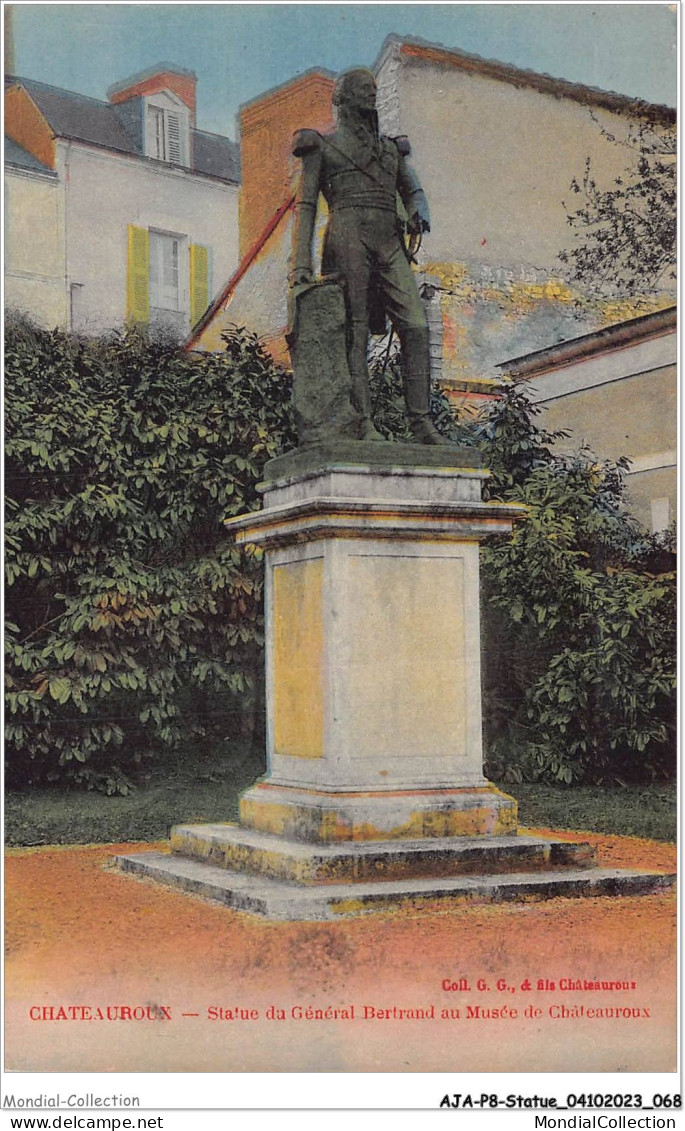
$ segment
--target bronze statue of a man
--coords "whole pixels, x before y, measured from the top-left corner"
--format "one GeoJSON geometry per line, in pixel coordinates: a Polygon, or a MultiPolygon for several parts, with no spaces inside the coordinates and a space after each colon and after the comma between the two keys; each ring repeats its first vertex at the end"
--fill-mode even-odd
{"type": "Polygon", "coordinates": [[[395,200],[398,192],[407,213],[409,234],[419,234],[430,229],[427,201],[414,171],[407,161],[410,150],[406,137],[391,138],[379,135],[376,107],[376,83],[372,71],[356,68],[340,75],[332,95],[338,121],[337,131],[325,136],[306,128],[295,134],[293,153],[302,159],[302,171],[296,201],[291,287],[312,283],[312,243],[319,193],[323,195],[330,211],[322,255],[322,275],[337,275],[343,284],[347,316],[347,356],[352,385],[352,401],[358,417],[358,437],[365,440],[383,439],[372,424],[367,355],[370,318],[377,302],[390,318],[400,340],[406,410],[414,438],[421,443],[438,444],[447,442],[433,427],[429,412],[430,390],[428,324],[404,244],[395,200]]]}

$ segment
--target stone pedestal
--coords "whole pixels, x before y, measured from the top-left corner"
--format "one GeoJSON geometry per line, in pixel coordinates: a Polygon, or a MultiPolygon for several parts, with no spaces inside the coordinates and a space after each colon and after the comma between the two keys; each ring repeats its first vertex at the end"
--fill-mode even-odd
{"type": "Polygon", "coordinates": [[[240,798],[240,825],[177,826],[171,833],[172,857],[149,854],[121,859],[122,867],[276,918],[325,918],[398,903],[460,897],[491,899],[651,889],[669,878],[599,870],[591,847],[517,836],[516,802],[483,777],[478,560],[479,542],[488,535],[507,534],[523,510],[515,505],[481,502],[482,471],[477,452],[467,449],[340,441],[328,446],[308,446],[271,462],[266,468],[263,509],[228,522],[237,540],[265,548],[268,773],[240,798]]]}
{"type": "MultiPolygon", "coordinates": [[[[323,448],[271,463],[262,512],[232,522],[238,540],[264,545],[266,580],[266,647],[268,778],[242,797],[240,822],[246,827],[317,843],[506,833],[516,828],[516,804],[484,780],[482,767],[478,542],[486,533],[507,533],[519,511],[506,505],[483,505],[477,454],[451,450],[441,451],[440,467],[382,465],[376,452],[386,444],[352,445],[355,462],[345,463],[338,446],[334,464],[323,448]],[[369,463],[360,462],[359,446],[369,453],[369,463]]],[[[425,460],[426,447],[386,445],[395,459],[425,460]]]]}

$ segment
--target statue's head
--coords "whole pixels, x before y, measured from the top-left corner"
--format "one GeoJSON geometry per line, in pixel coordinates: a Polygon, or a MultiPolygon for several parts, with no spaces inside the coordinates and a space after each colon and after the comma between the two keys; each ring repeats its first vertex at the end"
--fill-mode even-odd
{"type": "Polygon", "coordinates": [[[340,108],[349,108],[357,111],[370,112],[375,110],[377,86],[373,72],[365,68],[356,68],[343,72],[337,79],[332,97],[333,105],[340,108]]]}

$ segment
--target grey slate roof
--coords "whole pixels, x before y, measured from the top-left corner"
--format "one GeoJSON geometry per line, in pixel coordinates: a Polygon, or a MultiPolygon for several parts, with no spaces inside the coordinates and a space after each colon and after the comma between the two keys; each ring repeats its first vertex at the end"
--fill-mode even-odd
{"type": "MultiPolygon", "coordinates": [[[[24,87],[56,136],[81,141],[128,154],[143,156],[135,138],[127,132],[114,105],[30,79],[17,78],[9,80],[24,87]]],[[[192,129],[194,158],[193,171],[236,184],[240,182],[240,165],[239,146],[229,138],[192,129]]]]}
{"type": "Polygon", "coordinates": [[[57,174],[21,146],[6,135],[5,134],[4,156],[5,164],[19,167],[24,169],[42,173],[49,176],[56,178],[57,174]]]}
{"type": "Polygon", "coordinates": [[[221,135],[210,133],[196,129],[192,131],[194,152],[194,162],[195,168],[208,174],[239,184],[241,179],[240,147],[232,140],[221,135]]]}
{"type": "Polygon", "coordinates": [[[132,140],[121,125],[112,106],[99,100],[51,86],[37,81],[22,78],[18,81],[26,90],[45,118],[54,133],[58,136],[92,143],[126,153],[137,153],[132,140]]]}

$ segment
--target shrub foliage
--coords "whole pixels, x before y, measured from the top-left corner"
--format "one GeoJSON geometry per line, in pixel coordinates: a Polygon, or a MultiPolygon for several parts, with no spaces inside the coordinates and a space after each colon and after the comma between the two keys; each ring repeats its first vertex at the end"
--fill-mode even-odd
{"type": "Polygon", "coordinates": [[[81,342],[61,332],[42,332],[17,319],[8,324],[6,347],[6,475],[7,743],[9,784],[61,779],[113,791],[126,791],[131,773],[146,757],[223,727],[260,670],[262,568],[254,556],[235,547],[224,531],[221,519],[258,506],[256,487],[264,461],[293,440],[287,379],[246,332],[234,332],[219,355],[190,355],[148,341],[135,332],[100,341],[81,342]]]}
{"type": "MultiPolygon", "coordinates": [[[[476,416],[456,418],[445,397],[435,392],[431,409],[439,429],[452,440],[478,447],[491,474],[483,496],[527,505],[528,516],[509,537],[485,540],[481,548],[484,690],[484,725],[489,774],[499,780],[594,784],[652,780],[672,776],[675,766],[676,586],[671,538],[649,538],[627,509],[625,479],[628,460],[600,460],[587,449],[570,456],[558,454],[552,446],[567,433],[546,431],[537,419],[543,410],[530,402],[522,386],[512,383],[476,416]]],[[[380,350],[373,360],[372,389],[375,413],[385,434],[406,439],[397,353],[380,350]]]]}
{"type": "MultiPolygon", "coordinates": [[[[270,360],[254,337],[239,329],[227,335],[223,354],[187,355],[131,332],[99,341],[82,341],[11,319],[6,341],[6,466],[7,749],[9,785],[54,781],[126,793],[140,766],[175,746],[225,736],[254,694],[263,669],[262,568],[259,552],[238,549],[224,530],[221,519],[259,506],[257,487],[265,461],[295,443],[288,376],[270,360]]],[[[434,395],[433,412],[440,428],[459,441],[479,446],[492,473],[488,496],[527,504],[529,513],[510,538],[492,539],[483,546],[485,720],[490,774],[501,779],[603,782],[659,778],[671,773],[675,668],[675,583],[669,547],[647,537],[624,509],[625,462],[598,461],[589,451],[560,457],[520,388],[513,385],[477,417],[457,419],[443,396],[434,395]]],[[[406,439],[397,356],[391,352],[373,363],[372,392],[379,427],[387,436],[406,439]]]]}
{"type": "Polygon", "coordinates": [[[643,781],[671,775],[675,769],[676,585],[671,537],[649,537],[625,508],[625,474],[629,461],[598,460],[588,449],[569,456],[554,454],[549,445],[559,435],[546,432],[534,419],[541,409],[530,403],[521,388],[513,385],[474,423],[471,431],[493,473],[488,496],[526,504],[528,516],[509,537],[489,540],[483,545],[486,699],[485,722],[491,773],[502,779],[597,783],[643,781]]]}

